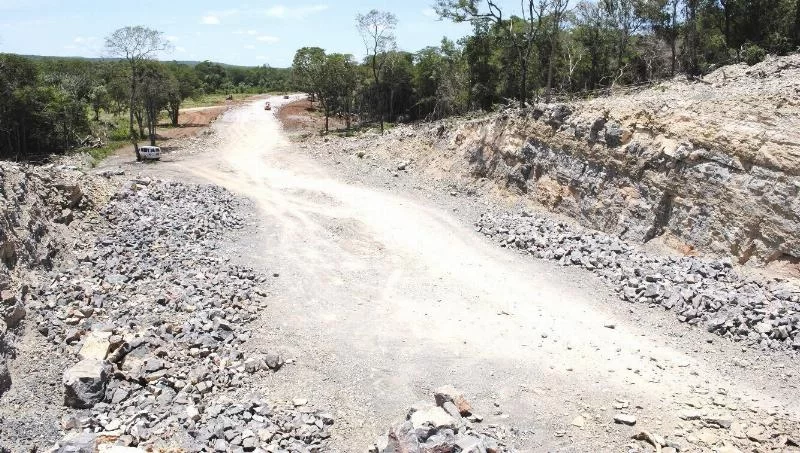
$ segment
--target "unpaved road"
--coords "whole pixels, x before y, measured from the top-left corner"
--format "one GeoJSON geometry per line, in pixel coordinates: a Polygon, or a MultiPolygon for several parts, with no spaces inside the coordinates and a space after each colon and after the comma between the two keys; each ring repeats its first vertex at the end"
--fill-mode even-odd
{"type": "MultiPolygon", "coordinates": [[[[342,451],[361,451],[413,402],[429,398],[431,389],[447,383],[461,388],[487,423],[501,423],[515,428],[513,445],[535,451],[620,451],[633,434],[646,430],[700,445],[725,437],[727,430],[694,429],[677,418],[680,411],[696,406],[705,413],[725,416],[745,425],[755,417],[798,418],[800,400],[796,386],[797,364],[782,356],[758,354],[701,331],[676,324],[673,315],[623,303],[588,272],[533,260],[489,243],[440,203],[413,194],[374,189],[370,184],[344,182],[337,169],[302,153],[285,137],[276,118],[258,102],[229,111],[214,124],[220,146],[186,157],[167,158],[159,165],[135,168],[161,176],[215,183],[255,200],[260,224],[235,244],[241,258],[257,268],[279,273],[269,309],[263,312],[262,326],[248,347],[256,351],[279,350],[297,362],[243,390],[278,399],[304,398],[336,415],[335,441],[342,451]],[[635,428],[612,423],[614,414],[628,411],[639,418],[635,428]],[[628,402],[628,409],[614,410],[617,399],[628,402]],[[573,426],[571,421],[583,414],[583,427],[573,426]]],[[[287,101],[275,98],[273,107],[287,101]]]]}

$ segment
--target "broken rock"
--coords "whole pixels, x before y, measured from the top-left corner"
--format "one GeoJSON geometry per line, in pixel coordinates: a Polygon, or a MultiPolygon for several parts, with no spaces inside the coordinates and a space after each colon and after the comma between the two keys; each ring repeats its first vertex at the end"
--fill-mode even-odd
{"type": "Polygon", "coordinates": [[[614,422],[618,424],[623,424],[631,426],[635,425],[637,421],[636,417],[630,414],[621,414],[614,415],[614,422]]]}
{"type": "Polygon", "coordinates": [[[88,359],[101,361],[105,359],[108,353],[110,346],[110,342],[111,332],[90,332],[86,337],[85,341],[78,354],[81,360],[88,359]]]}
{"type": "Polygon", "coordinates": [[[64,404],[69,407],[84,409],[93,407],[97,403],[102,402],[104,397],[107,383],[110,376],[110,366],[103,361],[91,359],[84,359],[65,371],[63,378],[63,383],[65,391],[64,404]]]}
{"type": "Polygon", "coordinates": [[[462,416],[468,416],[471,412],[472,408],[469,402],[467,401],[462,392],[450,385],[446,385],[436,389],[434,393],[435,401],[438,406],[443,406],[445,402],[452,402],[458,409],[462,416]]]}

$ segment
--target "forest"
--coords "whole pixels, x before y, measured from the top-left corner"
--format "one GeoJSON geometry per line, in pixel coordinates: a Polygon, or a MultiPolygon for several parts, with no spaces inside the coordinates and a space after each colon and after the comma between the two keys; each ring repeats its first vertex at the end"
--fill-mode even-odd
{"type": "Polygon", "coordinates": [[[523,0],[519,3],[488,0],[439,0],[434,7],[441,20],[469,23],[473,33],[456,42],[447,39],[413,53],[398,49],[395,40],[396,17],[390,12],[374,10],[356,17],[355,25],[365,46],[352,52],[367,56],[359,62],[348,54],[330,53],[319,47],[306,47],[297,51],[293,64],[294,86],[315,95],[324,114],[341,116],[365,123],[390,123],[441,118],[476,110],[489,111],[506,104],[523,106],[555,100],[607,95],[620,86],[646,86],[675,76],[697,79],[723,65],[736,63],[757,64],[769,54],[782,55],[797,51],[800,41],[800,0],[606,0],[569,2],[565,0],[523,0]]]}
{"type": "Polygon", "coordinates": [[[130,111],[133,119],[133,134],[136,140],[149,137],[159,122],[167,126],[178,126],[178,110],[189,99],[201,99],[208,94],[250,94],[284,91],[291,89],[291,72],[286,69],[266,67],[235,67],[205,61],[195,64],[163,62],[145,58],[131,66],[125,59],[98,59],[31,57],[0,53],[0,158],[15,160],[35,160],[90,144],[86,137],[94,139],[106,135],[105,141],[130,142],[132,132],[126,121],[130,111]],[[131,81],[133,71],[137,82],[131,97],[131,81]]]}

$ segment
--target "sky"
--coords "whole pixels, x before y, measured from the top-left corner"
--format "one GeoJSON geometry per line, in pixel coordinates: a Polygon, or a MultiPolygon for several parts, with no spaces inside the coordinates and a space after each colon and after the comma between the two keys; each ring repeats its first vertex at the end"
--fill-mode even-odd
{"type": "Polygon", "coordinates": [[[108,56],[104,49],[104,39],[116,29],[130,25],[142,25],[161,31],[172,44],[172,51],[160,56],[161,60],[198,61],[207,60],[236,65],[254,66],[265,64],[275,67],[290,67],[296,49],[306,46],[319,46],[329,52],[350,53],[360,59],[365,53],[364,46],[355,26],[355,15],[374,9],[393,12],[399,18],[396,33],[398,48],[413,52],[432,45],[438,45],[444,36],[457,39],[470,33],[470,25],[438,20],[431,6],[435,0],[242,0],[157,0],[0,0],[0,52],[39,55],[97,57],[108,56]]]}

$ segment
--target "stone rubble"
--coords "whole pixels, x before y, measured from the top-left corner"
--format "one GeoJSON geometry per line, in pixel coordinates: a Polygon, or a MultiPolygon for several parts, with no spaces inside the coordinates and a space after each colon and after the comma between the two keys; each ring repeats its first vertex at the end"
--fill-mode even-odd
{"type": "Polygon", "coordinates": [[[476,229],[506,247],[516,248],[537,258],[557,261],[564,266],[578,266],[591,271],[606,280],[624,301],[659,306],[674,312],[678,320],[693,325],[702,325],[709,331],[738,342],[765,349],[793,351],[800,350],[800,289],[783,280],[775,279],[768,282],[749,281],[736,274],[729,259],[717,260],[692,257],[673,257],[646,253],[619,238],[527,212],[484,213],[476,223],[476,229]]]}
{"type": "Polygon", "coordinates": [[[496,425],[477,426],[471,421],[481,419],[471,417],[471,406],[460,391],[451,386],[442,386],[434,392],[435,405],[427,402],[420,402],[410,408],[404,420],[398,422],[391,427],[386,437],[381,438],[369,448],[369,453],[425,453],[429,452],[444,453],[497,453],[514,451],[505,446],[504,440],[507,436],[506,428],[496,425]]]}
{"type": "MultiPolygon", "coordinates": [[[[277,405],[261,400],[230,402],[229,393],[237,391],[249,374],[278,371],[285,362],[277,351],[261,355],[245,356],[239,347],[251,337],[249,324],[266,304],[268,277],[230,263],[221,244],[223,236],[245,225],[239,214],[243,202],[221,188],[138,179],[125,184],[95,216],[79,224],[81,238],[95,238],[74,245],[73,259],[50,270],[41,269],[15,297],[27,311],[23,322],[53,347],[48,353],[75,358],[63,374],[63,400],[61,427],[65,436],[51,451],[91,451],[111,443],[123,447],[168,448],[177,446],[186,451],[278,451],[305,452],[326,451],[333,418],[301,405],[277,405]]],[[[11,433],[0,433],[1,446],[11,433]]],[[[54,400],[62,395],[56,390],[54,400]]]]}

